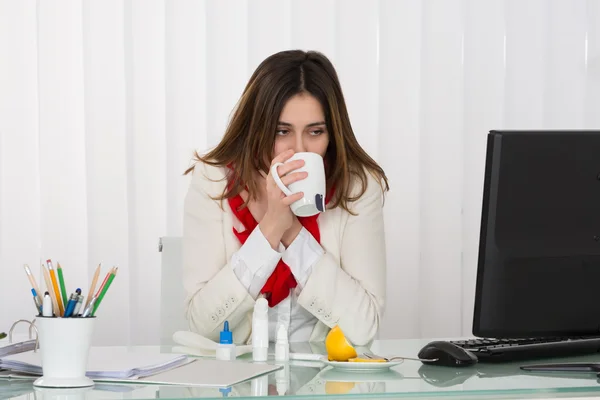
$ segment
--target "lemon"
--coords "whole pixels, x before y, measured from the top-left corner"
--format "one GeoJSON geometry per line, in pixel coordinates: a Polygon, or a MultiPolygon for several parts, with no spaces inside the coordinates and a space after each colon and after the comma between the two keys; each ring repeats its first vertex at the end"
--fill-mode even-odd
{"type": "Polygon", "coordinates": [[[344,382],[330,381],[325,382],[325,394],[345,394],[354,388],[355,384],[354,382],[344,382]]]}
{"type": "Polygon", "coordinates": [[[360,358],[356,357],[358,358],[352,358],[347,361],[352,362],[375,362],[373,363],[382,362],[386,362],[385,360],[381,359],[374,359],[360,358]]]}
{"type": "Polygon", "coordinates": [[[329,361],[347,361],[350,359],[358,357],[355,349],[345,337],[341,329],[337,325],[331,329],[326,338],[325,345],[329,361]]]}

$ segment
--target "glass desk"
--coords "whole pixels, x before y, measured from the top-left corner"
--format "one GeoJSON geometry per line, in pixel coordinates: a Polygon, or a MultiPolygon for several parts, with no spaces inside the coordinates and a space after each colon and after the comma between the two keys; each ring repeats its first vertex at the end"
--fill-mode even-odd
{"type": "MultiPolygon", "coordinates": [[[[33,388],[32,381],[12,381],[0,380],[0,399],[45,400],[146,399],[180,399],[238,397],[245,398],[282,395],[294,399],[334,398],[349,399],[372,398],[401,399],[414,398],[425,399],[442,397],[476,399],[542,399],[555,398],[572,399],[600,397],[600,382],[594,373],[553,373],[537,374],[521,371],[518,367],[526,363],[483,364],[462,368],[453,368],[425,365],[415,361],[406,361],[386,372],[368,373],[342,372],[315,362],[289,361],[288,371],[282,370],[235,385],[227,389],[130,384],[111,384],[97,383],[94,388],[69,390],[33,388]]],[[[415,357],[421,347],[430,340],[402,340],[376,341],[370,349],[380,355],[415,357]]],[[[147,351],[170,352],[171,346],[132,346],[130,351],[147,351]]],[[[319,345],[296,344],[304,348],[291,349],[296,352],[317,351],[322,350],[319,345]]],[[[600,354],[561,360],[566,361],[600,361],[600,354]]]]}

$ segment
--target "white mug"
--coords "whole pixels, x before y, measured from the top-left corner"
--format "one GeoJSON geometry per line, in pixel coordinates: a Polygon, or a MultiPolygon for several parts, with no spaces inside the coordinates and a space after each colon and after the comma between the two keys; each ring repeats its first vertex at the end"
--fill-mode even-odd
{"type": "Polygon", "coordinates": [[[290,208],[294,214],[300,217],[306,217],[315,215],[325,210],[325,199],[326,183],[323,159],[319,154],[310,152],[300,152],[295,154],[285,162],[301,159],[305,162],[304,166],[291,172],[307,172],[308,176],[302,180],[291,183],[288,188],[283,184],[278,173],[277,168],[285,163],[275,163],[271,168],[271,173],[275,182],[285,195],[288,196],[300,192],[304,193],[303,198],[291,204],[290,208]]]}

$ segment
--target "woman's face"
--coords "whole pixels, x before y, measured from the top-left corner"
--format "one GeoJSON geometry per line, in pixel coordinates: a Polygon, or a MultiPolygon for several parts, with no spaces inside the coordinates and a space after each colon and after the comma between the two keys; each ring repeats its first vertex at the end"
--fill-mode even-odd
{"type": "Polygon", "coordinates": [[[314,152],[324,157],[329,143],[329,137],[326,126],[324,113],[320,103],[316,98],[307,93],[301,93],[290,98],[285,105],[280,116],[275,134],[276,134],[273,157],[287,150],[292,149],[296,152],[314,152]]]}

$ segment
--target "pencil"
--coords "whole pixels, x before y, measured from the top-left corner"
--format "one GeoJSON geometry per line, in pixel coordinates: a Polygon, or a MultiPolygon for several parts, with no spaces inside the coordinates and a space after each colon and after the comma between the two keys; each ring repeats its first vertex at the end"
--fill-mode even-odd
{"type": "Polygon", "coordinates": [[[24,264],[24,268],[30,282],[33,289],[35,289],[36,293],[43,295],[42,291],[41,293],[38,287],[34,277],[28,265],[26,264],[24,264]]]}
{"type": "Polygon", "coordinates": [[[111,268],[105,277],[101,285],[96,294],[96,297],[98,297],[102,291],[108,280],[114,269],[114,268],[115,267],[111,268]]]}
{"type": "Polygon", "coordinates": [[[95,303],[94,304],[93,311],[91,312],[91,316],[94,316],[96,311],[103,299],[111,284],[115,277],[117,272],[117,268],[113,267],[110,272],[106,281],[101,290],[102,290],[95,303]]]}
{"type": "Polygon", "coordinates": [[[62,299],[64,307],[66,311],[68,299],[65,286],[63,273],[62,268],[59,262],[57,262],[57,270],[59,281],[62,299]]]}
{"type": "Polygon", "coordinates": [[[59,311],[58,302],[56,297],[54,293],[52,282],[47,267],[42,264],[41,264],[43,271],[44,277],[46,284],[47,290],[50,295],[52,301],[53,307],[53,311],[56,316],[62,316],[57,312],[59,311]]]}
{"type": "Polygon", "coordinates": [[[47,260],[47,263],[51,280],[58,305],[59,316],[63,317],[64,313],[64,308],[61,297],[55,272],[53,268],[51,260],[47,260]]]}
{"type": "Polygon", "coordinates": [[[87,308],[93,296],[93,293],[96,287],[96,286],[101,269],[101,262],[97,267],[93,277],[91,285],[88,294],[86,303],[83,309],[87,308]]]}

